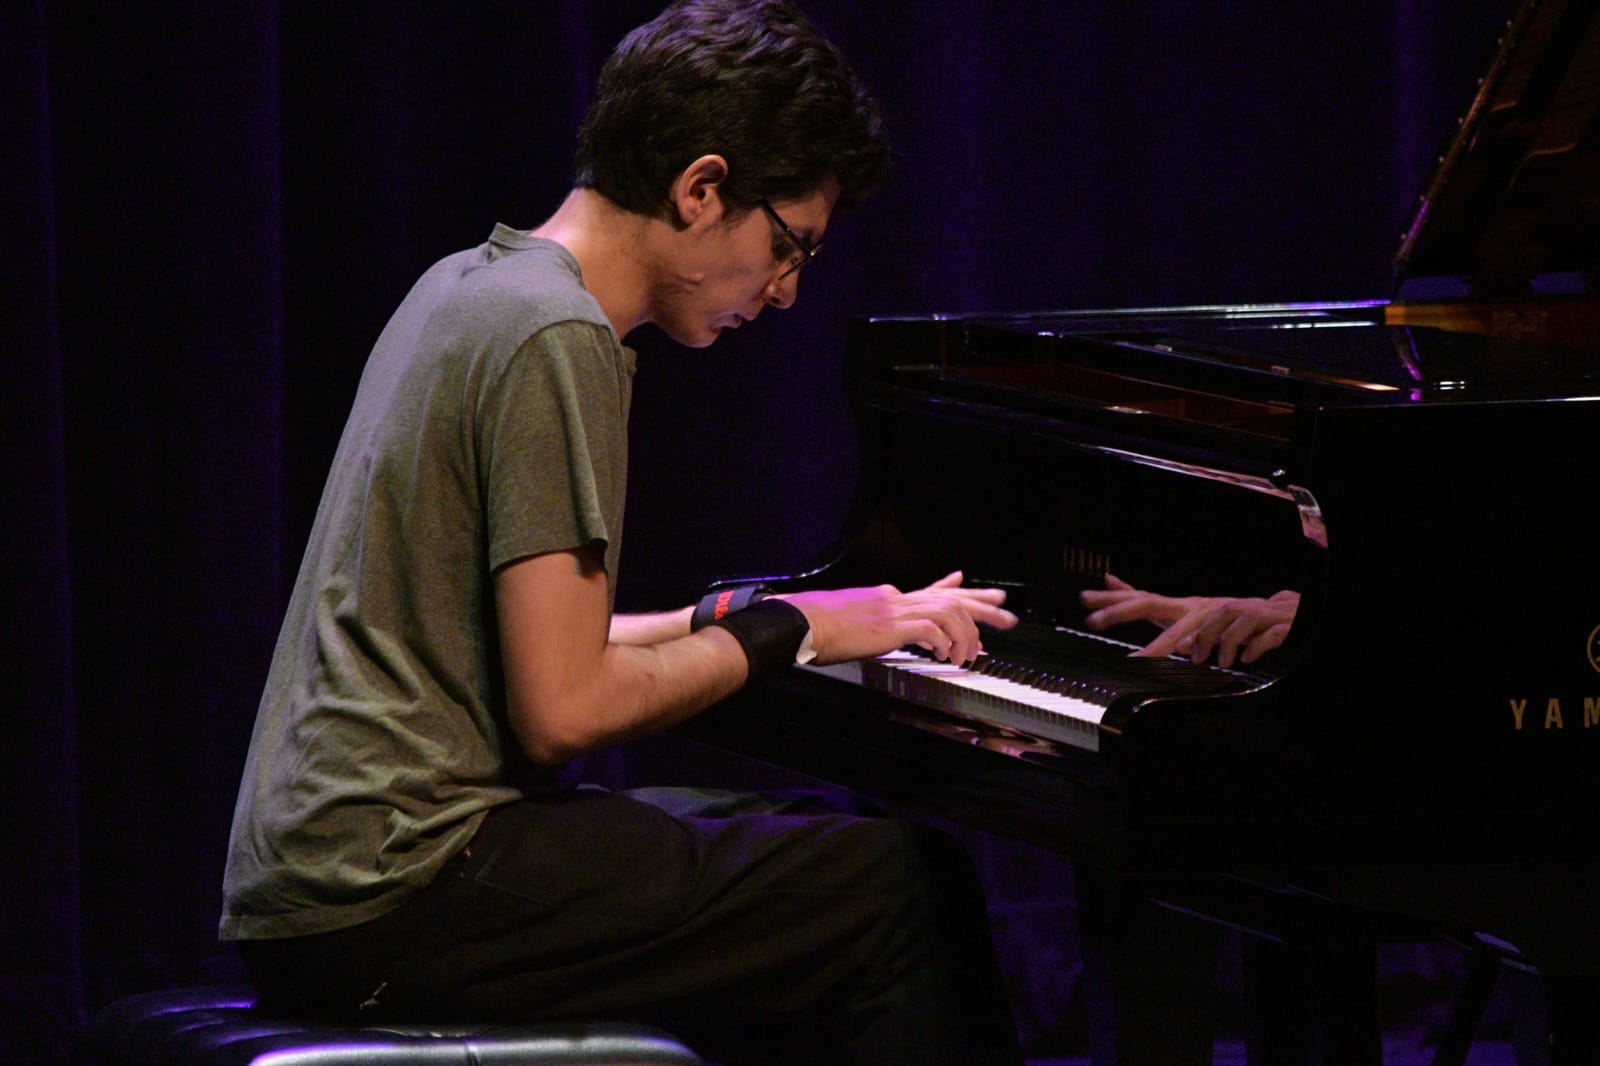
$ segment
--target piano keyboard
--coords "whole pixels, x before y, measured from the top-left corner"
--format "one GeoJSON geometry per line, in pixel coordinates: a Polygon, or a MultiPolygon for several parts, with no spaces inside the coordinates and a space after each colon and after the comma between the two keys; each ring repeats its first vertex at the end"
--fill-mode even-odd
{"type": "Polygon", "coordinates": [[[1035,632],[1023,648],[1006,648],[996,655],[984,654],[968,668],[938,661],[906,649],[872,659],[830,666],[803,668],[886,693],[900,700],[957,715],[1022,734],[1091,751],[1099,751],[1104,717],[1115,698],[1133,692],[1242,690],[1260,682],[1246,675],[1177,659],[1128,659],[1136,646],[1093,634],[1054,628],[1042,636],[1035,632]]]}
{"type": "Polygon", "coordinates": [[[983,654],[970,668],[931,660],[904,650],[874,659],[866,671],[883,670],[889,694],[918,703],[934,702],[938,709],[955,711],[1024,734],[1098,750],[1099,726],[1112,693],[1090,686],[1084,686],[1064,676],[1026,668],[983,654]],[[940,700],[939,693],[947,688],[952,699],[940,700]],[[980,714],[972,714],[975,705],[980,714]]]}

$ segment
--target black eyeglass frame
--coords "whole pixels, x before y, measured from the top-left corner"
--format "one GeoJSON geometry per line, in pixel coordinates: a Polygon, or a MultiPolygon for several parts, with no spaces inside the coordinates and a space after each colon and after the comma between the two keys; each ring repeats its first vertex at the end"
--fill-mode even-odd
{"type": "Polygon", "coordinates": [[[766,198],[759,199],[759,204],[773,222],[777,225],[784,235],[802,255],[801,259],[779,274],[775,280],[781,281],[795,273],[813,259],[822,246],[822,242],[810,243],[790,228],[766,198]]]}

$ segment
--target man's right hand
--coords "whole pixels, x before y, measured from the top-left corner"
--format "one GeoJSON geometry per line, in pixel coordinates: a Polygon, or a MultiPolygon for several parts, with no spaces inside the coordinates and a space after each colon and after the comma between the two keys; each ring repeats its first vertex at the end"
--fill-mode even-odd
{"type": "Polygon", "coordinates": [[[836,663],[884,654],[907,645],[919,645],[940,659],[962,664],[972,661],[983,650],[976,624],[980,623],[1007,630],[1016,624],[1016,616],[1004,608],[1005,590],[963,587],[963,575],[956,571],[922,589],[904,593],[890,585],[786,594],[782,597],[804,612],[812,629],[812,645],[819,663],[836,663]]]}

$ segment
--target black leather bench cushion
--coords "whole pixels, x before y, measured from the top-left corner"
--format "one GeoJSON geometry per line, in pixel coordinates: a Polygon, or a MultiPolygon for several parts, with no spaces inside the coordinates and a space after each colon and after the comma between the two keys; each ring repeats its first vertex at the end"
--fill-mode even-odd
{"type": "Polygon", "coordinates": [[[440,1066],[703,1066],[703,1060],[668,1034],[646,1026],[605,1022],[431,1027],[418,1025],[343,1026],[276,1018],[256,1012],[249,988],[219,987],[145,993],[114,1002],[98,1012],[80,1037],[73,1061],[79,1066],[440,1066]]]}

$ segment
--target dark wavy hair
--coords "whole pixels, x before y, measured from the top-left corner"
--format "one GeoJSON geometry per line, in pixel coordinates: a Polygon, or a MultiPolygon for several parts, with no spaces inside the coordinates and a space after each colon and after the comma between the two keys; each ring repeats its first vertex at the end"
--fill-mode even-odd
{"type": "Polygon", "coordinates": [[[818,189],[830,174],[840,183],[839,208],[855,203],[883,185],[889,169],[889,153],[878,106],[837,48],[788,0],[679,0],[650,22],[632,31],[618,45],[601,70],[596,97],[581,128],[574,183],[597,191],[627,210],[654,217],[667,217],[671,184],[689,163],[707,153],[727,158],[730,171],[719,192],[732,211],[742,213],[763,198],[797,198],[818,189]]]}

